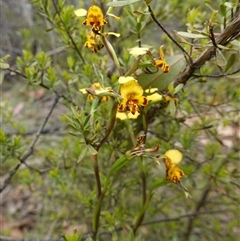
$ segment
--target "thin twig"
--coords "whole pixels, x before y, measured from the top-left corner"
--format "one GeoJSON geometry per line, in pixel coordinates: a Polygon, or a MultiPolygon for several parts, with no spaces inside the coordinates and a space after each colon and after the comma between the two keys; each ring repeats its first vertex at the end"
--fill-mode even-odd
{"type": "MultiPolygon", "coordinates": [[[[203,193],[201,198],[197,204],[195,208],[195,213],[198,213],[201,207],[203,207],[205,204],[205,202],[211,189],[211,186],[209,182],[209,185],[206,187],[204,192],[203,193]]],[[[188,240],[194,226],[194,221],[198,215],[193,215],[195,216],[191,216],[188,222],[187,229],[186,227],[186,232],[185,232],[183,240],[188,240]]]]}
{"type": "MultiPolygon", "coordinates": [[[[55,135],[59,135],[60,136],[70,134],[67,132],[56,132],[58,131],[65,126],[54,126],[52,127],[43,129],[41,133],[42,135],[46,135],[54,133],[55,135]]],[[[6,135],[8,136],[15,135],[27,136],[35,134],[37,131],[37,129],[30,129],[32,130],[28,130],[25,132],[24,133],[19,131],[6,131],[5,134],[6,135]]]]}
{"type": "MultiPolygon", "coordinates": [[[[152,225],[157,224],[168,222],[175,222],[180,220],[183,219],[194,217],[196,216],[207,215],[222,213],[226,213],[228,211],[227,209],[223,209],[223,210],[210,211],[198,212],[191,213],[178,216],[160,219],[155,220],[147,222],[141,224],[141,226],[148,226],[152,225]]],[[[29,238],[19,239],[6,236],[0,235],[0,241],[63,241],[63,239],[51,239],[53,238],[45,239],[41,239],[37,238],[33,239],[29,238]]],[[[103,230],[98,232],[98,236],[109,234],[111,234],[111,232],[107,230],[103,230]]],[[[92,237],[92,233],[86,233],[88,234],[84,234],[82,238],[82,241],[86,240],[88,238],[92,237]]],[[[119,232],[123,230],[123,227],[118,227],[120,228],[116,228],[115,231],[119,232]]]]}
{"type": "Polygon", "coordinates": [[[218,48],[215,38],[215,36],[213,30],[213,26],[211,25],[209,25],[209,31],[210,35],[209,36],[211,40],[214,47],[217,48],[218,48]]]}
{"type": "Polygon", "coordinates": [[[77,46],[77,45],[74,40],[72,36],[65,25],[64,21],[62,19],[61,15],[57,6],[55,2],[55,0],[52,0],[54,8],[59,17],[60,20],[63,25],[64,28],[71,42],[74,47],[74,48],[79,56],[83,63],[84,65],[85,63],[85,61],[80,51],[77,46]]]}
{"type": "Polygon", "coordinates": [[[17,172],[21,165],[21,163],[18,164],[3,177],[3,179],[0,189],[0,193],[2,193],[2,192],[7,186],[11,179],[15,174],[17,172]]]}
{"type": "Polygon", "coordinates": [[[188,64],[192,64],[192,59],[191,57],[181,45],[176,41],[164,27],[156,18],[152,10],[150,5],[148,5],[148,8],[151,16],[154,21],[162,30],[171,40],[184,54],[185,58],[187,57],[186,61],[190,63],[188,64]]]}
{"type": "Polygon", "coordinates": [[[197,77],[195,78],[203,77],[214,78],[218,78],[222,77],[229,76],[236,74],[236,73],[240,72],[240,69],[237,69],[237,70],[230,73],[227,73],[215,75],[207,75],[193,74],[192,77],[197,77]]]}
{"type": "MultiPolygon", "coordinates": [[[[60,97],[58,98],[62,98],[73,105],[73,106],[77,106],[77,104],[70,99],[69,96],[66,96],[63,94],[58,93],[55,89],[49,87],[43,83],[42,83],[38,85],[42,87],[43,87],[43,88],[53,92],[58,96],[60,97]]],[[[26,79],[27,79],[27,76],[24,74],[18,71],[11,68],[7,68],[7,70],[26,79]]]]}
{"type": "Polygon", "coordinates": [[[0,193],[4,190],[10,181],[13,176],[18,170],[22,164],[28,166],[25,162],[29,156],[31,156],[34,150],[35,145],[41,134],[51,115],[54,109],[58,102],[60,97],[58,96],[56,96],[54,101],[49,111],[42,124],[39,128],[38,131],[35,136],[30,145],[28,149],[22,157],[19,157],[20,163],[21,164],[16,165],[11,171],[7,173],[3,179],[3,183],[0,188],[0,193]]]}
{"type": "MultiPolygon", "coordinates": [[[[211,190],[212,186],[211,181],[212,181],[212,177],[211,175],[208,179],[208,183],[205,188],[204,192],[203,192],[201,197],[199,201],[197,203],[195,207],[195,212],[198,213],[199,213],[199,211],[206,203],[206,201],[211,190]]],[[[194,227],[194,222],[198,215],[198,214],[194,216],[193,216],[189,219],[185,234],[184,235],[183,240],[189,240],[189,238],[194,227]]],[[[229,159],[229,156],[227,156],[223,162],[218,167],[215,171],[214,170],[213,176],[217,175],[219,172],[229,159]]]]}
{"type": "Polygon", "coordinates": [[[22,163],[26,162],[25,161],[33,152],[34,147],[41,134],[41,133],[49,119],[49,118],[53,111],[55,107],[58,102],[60,97],[58,96],[56,96],[54,101],[47,115],[44,120],[44,122],[43,122],[35,136],[35,138],[33,139],[27,152],[20,158],[19,159],[21,162],[22,163]]]}
{"type": "Polygon", "coordinates": [[[169,222],[179,221],[180,219],[189,218],[202,215],[207,215],[211,214],[224,213],[228,211],[226,210],[215,210],[217,211],[212,211],[196,212],[188,214],[180,215],[181,216],[167,218],[151,221],[144,223],[142,223],[142,226],[148,226],[150,225],[162,223],[169,222]]]}

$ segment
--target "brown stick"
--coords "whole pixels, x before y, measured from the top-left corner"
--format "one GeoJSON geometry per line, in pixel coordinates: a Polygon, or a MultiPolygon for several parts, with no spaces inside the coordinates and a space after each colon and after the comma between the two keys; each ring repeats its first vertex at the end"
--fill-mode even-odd
{"type": "MultiPolygon", "coordinates": [[[[215,50],[216,48],[213,46],[211,46],[202,53],[198,58],[193,61],[193,63],[185,68],[184,71],[179,74],[175,82],[175,86],[176,86],[181,83],[184,84],[191,78],[194,72],[202,66],[205,62],[209,60],[214,56],[215,50]]],[[[227,44],[238,36],[240,35],[240,17],[239,15],[234,19],[230,23],[219,36],[215,39],[217,45],[218,44],[223,45],[223,46],[227,44]]]]}

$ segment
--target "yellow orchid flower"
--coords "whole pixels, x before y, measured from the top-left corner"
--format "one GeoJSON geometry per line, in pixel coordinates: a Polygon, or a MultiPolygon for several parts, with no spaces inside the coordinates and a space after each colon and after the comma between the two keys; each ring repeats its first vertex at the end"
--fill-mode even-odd
{"type": "Polygon", "coordinates": [[[148,47],[136,47],[129,49],[129,53],[135,57],[137,58],[138,57],[145,54],[149,51],[150,48],[148,47]]]}
{"type": "Polygon", "coordinates": [[[120,76],[118,80],[119,84],[124,84],[128,82],[128,81],[132,81],[132,80],[136,81],[134,77],[130,76],[125,76],[127,77],[123,76],[120,76]]]}
{"type": "Polygon", "coordinates": [[[111,16],[112,17],[116,20],[119,21],[120,19],[121,18],[111,13],[107,13],[107,16],[111,16]]]}
{"type": "Polygon", "coordinates": [[[143,95],[143,91],[142,87],[138,84],[137,80],[133,79],[121,85],[120,92],[121,95],[123,99],[120,105],[119,106],[118,111],[130,111],[133,115],[137,112],[139,112],[139,105],[144,106],[148,103],[147,99],[145,96],[141,96],[143,95]]]}
{"type": "Polygon", "coordinates": [[[163,51],[163,46],[164,45],[160,46],[159,53],[159,59],[155,60],[154,63],[155,66],[162,69],[163,71],[163,73],[168,73],[170,69],[170,67],[166,62],[163,51]]]}
{"type": "Polygon", "coordinates": [[[180,182],[180,178],[181,180],[185,174],[184,173],[177,165],[174,165],[172,166],[167,170],[166,175],[166,179],[169,181],[171,181],[176,184],[180,182]]]}
{"type": "Polygon", "coordinates": [[[163,97],[162,95],[158,93],[158,88],[149,88],[151,89],[146,89],[145,92],[150,95],[147,96],[147,100],[150,102],[150,101],[152,102],[156,102],[161,101],[163,97]]]}
{"type": "Polygon", "coordinates": [[[103,94],[111,92],[111,88],[110,87],[104,88],[102,87],[100,83],[95,83],[89,88],[80,89],[80,90],[83,94],[87,94],[88,92],[88,97],[86,97],[90,100],[93,100],[94,99],[94,95],[99,96],[101,96],[101,102],[108,101],[110,98],[110,96],[103,96],[103,94]]]}
{"type": "Polygon", "coordinates": [[[74,12],[77,17],[82,17],[87,15],[87,10],[86,10],[82,8],[75,10],[74,12]]]}
{"type": "Polygon", "coordinates": [[[182,158],[182,153],[179,151],[174,149],[167,151],[164,155],[164,162],[166,169],[166,179],[176,184],[180,182],[180,181],[183,177],[185,175],[183,171],[176,165],[181,162],[182,158]]]}
{"type": "Polygon", "coordinates": [[[101,26],[104,26],[107,22],[104,18],[102,11],[98,6],[94,5],[88,9],[87,15],[87,19],[83,22],[83,24],[88,26],[92,26],[92,30],[97,32],[99,31],[101,26]]]}
{"type": "Polygon", "coordinates": [[[102,49],[104,45],[103,45],[101,41],[101,37],[98,35],[97,35],[92,31],[90,31],[87,36],[87,40],[84,45],[86,47],[91,49],[93,51],[91,52],[97,53],[98,50],[102,49]]]}
{"type": "Polygon", "coordinates": [[[129,111],[123,112],[117,111],[116,115],[116,119],[117,118],[121,120],[132,119],[137,119],[137,118],[140,114],[138,112],[134,114],[133,114],[129,111]]]}

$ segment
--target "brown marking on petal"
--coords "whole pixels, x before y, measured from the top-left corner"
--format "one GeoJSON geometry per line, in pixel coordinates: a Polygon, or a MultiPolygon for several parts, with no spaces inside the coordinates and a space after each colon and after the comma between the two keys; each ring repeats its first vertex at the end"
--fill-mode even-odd
{"type": "Polygon", "coordinates": [[[179,180],[177,176],[173,176],[172,179],[173,182],[175,183],[179,183],[179,180]]]}
{"type": "Polygon", "coordinates": [[[169,170],[172,165],[171,160],[167,157],[164,158],[164,163],[167,170],[169,170]]]}
{"type": "Polygon", "coordinates": [[[170,168],[166,170],[166,178],[167,180],[172,182],[176,184],[180,182],[180,181],[183,177],[185,175],[183,171],[177,166],[172,166],[174,165],[170,166],[170,168]]]}
{"type": "Polygon", "coordinates": [[[118,111],[122,112],[120,111],[124,111],[123,105],[121,104],[120,106],[119,104],[118,111]]]}
{"type": "Polygon", "coordinates": [[[131,106],[128,106],[130,111],[134,116],[137,110],[138,112],[138,108],[136,104],[132,104],[131,106]]]}
{"type": "Polygon", "coordinates": [[[168,65],[166,65],[163,70],[164,73],[168,73],[170,69],[170,66],[168,65]]]}
{"type": "Polygon", "coordinates": [[[159,59],[155,61],[154,65],[157,67],[162,68],[162,66],[163,66],[165,62],[163,60],[159,59]]]}
{"type": "Polygon", "coordinates": [[[148,101],[146,97],[144,97],[144,100],[143,105],[147,105],[148,101]]]}

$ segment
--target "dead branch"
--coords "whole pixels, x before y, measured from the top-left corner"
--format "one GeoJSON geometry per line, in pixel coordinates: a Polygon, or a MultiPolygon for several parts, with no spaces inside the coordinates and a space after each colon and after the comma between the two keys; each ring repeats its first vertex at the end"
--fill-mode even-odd
{"type": "MultiPolygon", "coordinates": [[[[190,78],[192,77],[194,72],[198,69],[207,61],[214,57],[216,47],[212,46],[208,48],[196,59],[192,61],[194,62],[193,63],[185,68],[185,70],[179,74],[179,75],[175,82],[175,86],[176,86],[181,83],[185,85],[190,78]]],[[[221,45],[225,46],[226,45],[230,42],[240,36],[240,15],[239,15],[234,19],[230,22],[230,23],[224,30],[215,40],[217,45],[221,45]]]]}

